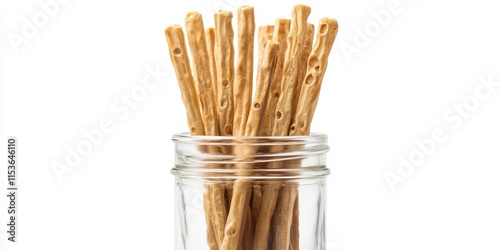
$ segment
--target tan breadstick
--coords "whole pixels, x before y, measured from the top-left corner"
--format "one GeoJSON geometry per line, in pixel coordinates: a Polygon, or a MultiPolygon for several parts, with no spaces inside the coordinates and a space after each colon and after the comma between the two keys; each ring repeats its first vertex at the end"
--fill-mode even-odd
{"type": "Polygon", "coordinates": [[[299,244],[300,235],[299,228],[299,204],[298,193],[297,196],[295,200],[293,209],[292,222],[290,240],[291,238],[290,247],[292,249],[299,249],[300,245],[299,244]]]}
{"type": "MultiPolygon", "coordinates": [[[[205,131],[205,135],[210,135],[212,136],[219,135],[219,128],[217,124],[217,112],[211,74],[209,64],[208,49],[207,49],[203,22],[201,14],[194,12],[189,12],[186,16],[185,22],[187,35],[190,46],[193,62],[193,67],[200,100],[204,126],[205,131]]],[[[213,241],[217,242],[219,246],[223,238],[223,230],[225,222],[225,214],[218,211],[224,211],[224,199],[219,199],[224,193],[224,188],[214,188],[215,185],[209,185],[206,191],[211,190],[208,203],[213,208],[205,211],[208,216],[214,218],[216,221],[211,222],[211,227],[207,225],[207,237],[217,237],[213,241]],[[215,212],[215,216],[211,214],[215,212]]],[[[209,148],[210,151],[215,148],[209,148]]]]}
{"type": "Polygon", "coordinates": [[[262,186],[259,184],[254,184],[253,189],[253,194],[251,210],[252,210],[252,221],[253,225],[255,225],[259,216],[261,203],[262,199],[262,186]]]}
{"type": "MultiPolygon", "coordinates": [[[[284,55],[283,69],[280,76],[282,76],[279,93],[276,89],[273,97],[278,98],[278,101],[274,100],[275,106],[275,115],[266,115],[273,118],[273,135],[288,135],[288,131],[283,131],[285,127],[288,127],[286,120],[290,118],[284,117],[284,110],[291,112],[292,106],[294,86],[293,85],[297,80],[298,74],[299,60],[300,48],[303,43],[304,37],[307,27],[307,18],[310,12],[310,7],[299,5],[294,7],[292,14],[293,18],[289,24],[290,28],[287,29],[287,22],[283,19],[276,20],[277,31],[275,28],[274,38],[283,40],[286,34],[287,48],[284,55]]],[[[262,194],[262,199],[260,212],[256,227],[256,233],[254,237],[254,249],[267,249],[267,239],[273,213],[276,214],[275,209],[277,202],[280,183],[278,182],[268,183],[262,194]]],[[[280,167],[278,163],[267,166],[270,168],[276,168],[280,167]]],[[[268,105],[272,105],[271,98],[268,105]]],[[[272,123],[266,120],[265,124],[272,123]]],[[[281,73],[278,68],[278,74],[281,73]]]]}
{"type": "MultiPolygon", "coordinates": [[[[293,100],[295,87],[298,82],[301,50],[304,43],[307,26],[307,19],[311,11],[310,7],[303,5],[296,5],[293,9],[290,30],[287,41],[288,46],[285,58],[281,88],[281,92],[276,107],[276,113],[273,126],[273,135],[280,136],[284,136],[288,135],[288,130],[292,117],[293,100]]],[[[288,192],[283,192],[280,196],[276,208],[274,219],[275,224],[273,249],[288,249],[290,244],[291,218],[293,206],[290,209],[286,204],[280,206],[280,200],[290,199],[295,200],[296,193],[296,189],[292,189],[288,192]]]]}
{"type": "Polygon", "coordinates": [[[212,222],[213,230],[214,228],[214,233],[218,247],[219,245],[220,247],[224,238],[224,228],[226,223],[227,217],[227,213],[225,207],[225,197],[224,199],[225,190],[224,185],[214,184],[210,186],[210,203],[212,207],[209,215],[212,222]]]}
{"type": "Polygon", "coordinates": [[[323,77],[326,71],[328,57],[336,37],[338,28],[338,24],[335,19],[327,18],[322,18],[319,23],[318,32],[315,45],[308,59],[307,73],[301,87],[301,93],[298,102],[296,114],[294,115],[292,124],[289,131],[290,135],[308,135],[310,131],[310,126],[318,100],[323,77]]]}
{"type": "MultiPolygon", "coordinates": [[[[292,124],[290,128],[289,135],[309,135],[310,124],[318,99],[322,80],[326,71],[327,61],[337,33],[338,28],[338,24],[335,19],[327,18],[322,18],[319,23],[316,43],[308,59],[307,73],[303,82],[296,113],[294,115],[292,124]]],[[[289,245],[288,240],[290,237],[290,227],[293,219],[294,209],[294,205],[298,192],[297,185],[293,183],[284,186],[281,193],[277,204],[275,222],[275,230],[277,230],[274,243],[274,249],[288,249],[289,245]]]]}
{"type": "Polygon", "coordinates": [[[219,129],[216,115],[217,113],[216,104],[212,82],[212,78],[209,65],[208,49],[207,49],[203,22],[201,14],[196,12],[189,12],[186,16],[185,20],[187,37],[189,42],[194,68],[195,79],[199,92],[199,97],[201,104],[201,108],[204,125],[205,135],[210,135],[212,136],[219,135],[219,129]]]}
{"type": "Polygon", "coordinates": [[[217,242],[216,239],[212,222],[210,216],[211,213],[213,213],[211,204],[210,203],[210,188],[206,188],[206,190],[204,196],[204,202],[205,218],[207,229],[207,243],[209,247],[210,250],[217,250],[218,248],[217,242]]]}
{"type": "Polygon", "coordinates": [[[239,244],[238,248],[240,249],[247,250],[251,250],[253,243],[253,230],[251,210],[251,209],[248,203],[246,210],[245,208],[244,214],[242,218],[242,232],[240,235],[239,244]]]}
{"type": "Polygon", "coordinates": [[[257,220],[255,228],[254,241],[253,250],[268,249],[268,244],[269,232],[271,224],[271,219],[275,213],[275,209],[277,201],[281,183],[276,181],[272,181],[271,183],[266,183],[266,185],[262,186],[262,191],[261,206],[257,220]]]}
{"type": "Polygon", "coordinates": [[[214,92],[214,97],[216,101],[217,99],[217,68],[215,62],[214,48],[215,44],[215,29],[212,27],[208,28],[207,27],[205,34],[207,47],[210,66],[210,70],[212,78],[212,84],[214,92]]]}
{"type": "Polygon", "coordinates": [[[180,25],[174,25],[166,28],[165,33],[167,41],[169,47],[170,57],[174,67],[181,92],[183,102],[186,108],[187,116],[191,134],[194,135],[204,135],[204,129],[202,117],[200,110],[200,105],[199,100],[196,94],[196,90],[194,80],[192,75],[184,38],[184,34],[180,25]]]}
{"type": "MultiPolygon", "coordinates": [[[[268,88],[272,81],[274,72],[276,66],[279,44],[274,42],[269,41],[266,47],[264,56],[258,69],[257,78],[257,86],[255,95],[249,115],[244,136],[255,136],[259,135],[262,121],[263,110],[268,92],[268,88]]],[[[252,184],[250,179],[244,178],[237,179],[233,187],[233,196],[225,230],[225,235],[221,250],[230,250],[237,249],[239,239],[242,232],[241,219],[248,207],[252,184]]],[[[241,152],[237,152],[240,157],[244,161],[255,154],[256,148],[251,145],[247,147],[239,147],[241,152]]],[[[251,168],[252,164],[238,164],[236,168],[246,169],[251,168]]],[[[246,175],[245,170],[240,173],[246,175]]]]}
{"type": "Polygon", "coordinates": [[[276,207],[274,219],[274,223],[273,228],[274,233],[273,249],[289,249],[290,241],[290,236],[292,219],[293,211],[293,204],[297,195],[298,191],[296,184],[292,183],[285,184],[280,193],[276,207]]]}
{"type": "Polygon", "coordinates": [[[301,51],[304,41],[307,24],[307,19],[311,11],[310,7],[305,5],[297,5],[293,8],[291,25],[287,43],[288,45],[285,57],[283,72],[283,77],[281,85],[281,93],[276,108],[276,113],[273,128],[273,136],[284,136],[288,135],[288,130],[292,116],[292,104],[295,86],[297,84],[301,51]]]}
{"type": "Polygon", "coordinates": [[[296,85],[295,86],[292,110],[292,117],[296,111],[299,95],[300,97],[301,86],[306,73],[307,66],[307,62],[309,57],[310,51],[311,53],[314,37],[314,25],[309,23],[307,25],[304,41],[303,47],[301,51],[302,52],[300,58],[298,80],[296,85]]]}
{"type": "Polygon", "coordinates": [[[283,73],[283,66],[285,57],[285,53],[287,49],[287,39],[290,28],[290,20],[286,19],[278,18],[275,23],[273,30],[272,40],[280,43],[280,50],[278,56],[278,60],[272,84],[271,84],[267,101],[266,100],[267,104],[263,124],[262,135],[267,136],[272,135],[276,106],[278,101],[281,89],[281,84],[283,73]]]}
{"type": "MultiPolygon", "coordinates": [[[[292,118],[295,113],[297,108],[298,99],[300,95],[301,88],[301,84],[305,76],[307,68],[307,63],[310,53],[312,49],[312,45],[314,38],[314,25],[309,23],[307,25],[304,43],[300,59],[299,75],[298,78],[297,85],[295,86],[292,110],[292,118]]],[[[298,193],[295,199],[293,211],[291,228],[290,241],[290,247],[293,249],[298,249],[299,245],[299,222],[298,193]]]]}
{"type": "Polygon", "coordinates": [[[214,51],[217,68],[218,109],[219,129],[220,134],[229,136],[233,134],[233,126],[234,104],[233,95],[234,73],[234,53],[233,40],[234,34],[231,22],[233,16],[231,12],[227,11],[220,11],[214,14],[215,26],[215,46],[214,51]]]}
{"type": "Polygon", "coordinates": [[[260,62],[264,53],[265,47],[267,43],[268,40],[272,40],[274,25],[267,25],[263,26],[260,26],[258,29],[258,55],[258,59],[257,63],[261,63],[260,62]]]}
{"type": "Polygon", "coordinates": [[[234,102],[234,118],[233,135],[238,136],[242,136],[245,132],[246,123],[252,99],[253,75],[254,38],[255,29],[254,8],[247,6],[238,7],[238,52],[234,85],[234,100],[238,100],[234,102]]]}

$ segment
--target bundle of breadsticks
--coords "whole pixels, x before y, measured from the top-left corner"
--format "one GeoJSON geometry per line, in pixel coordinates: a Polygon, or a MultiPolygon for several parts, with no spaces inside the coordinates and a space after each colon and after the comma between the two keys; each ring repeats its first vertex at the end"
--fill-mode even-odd
{"type": "MultiPolygon", "coordinates": [[[[165,32],[171,60],[174,67],[186,110],[190,133],[197,136],[286,136],[309,135],[311,123],[318,99],[330,52],[338,30],[337,20],[323,17],[319,22],[317,29],[307,21],[311,8],[304,5],[295,5],[290,19],[277,18],[275,24],[259,27],[256,40],[254,7],[242,6],[237,11],[237,39],[236,50],[234,45],[233,14],[228,11],[220,11],[214,14],[215,27],[205,28],[201,13],[189,12],[185,19],[185,33],[181,25],[173,25],[166,28],[165,32]],[[254,40],[258,42],[258,62],[255,87],[253,82],[254,68],[254,40]]],[[[210,249],[236,250],[299,249],[299,223],[298,186],[278,181],[271,181],[263,185],[254,185],[251,178],[236,178],[236,181],[207,184],[204,197],[204,205],[207,230],[207,244],[210,249]]],[[[242,176],[253,168],[252,164],[234,164],[233,168],[239,171],[242,176]]],[[[231,154],[250,156],[255,153],[256,148],[248,147],[231,154]]],[[[285,168],[290,167],[279,162],[272,162],[258,168],[285,168]]]]}

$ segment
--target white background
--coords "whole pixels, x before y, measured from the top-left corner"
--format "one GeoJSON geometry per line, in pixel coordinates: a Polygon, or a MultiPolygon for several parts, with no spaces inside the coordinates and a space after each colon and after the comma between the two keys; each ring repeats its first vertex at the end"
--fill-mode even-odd
{"type": "MultiPolygon", "coordinates": [[[[339,19],[340,29],[330,60],[312,130],[329,135],[331,149],[327,162],[333,173],[328,180],[328,249],[355,250],[380,249],[389,250],[500,249],[500,86],[484,88],[479,78],[500,82],[500,46],[498,4],[490,0],[460,1],[402,0],[392,3],[398,8],[388,7],[390,0],[339,0],[335,1],[303,1],[314,9],[309,20],[315,24],[323,15],[339,19]],[[422,153],[414,141],[428,140],[436,128],[446,139],[421,159],[422,153]],[[399,174],[400,158],[412,158],[416,165],[399,174]],[[453,110],[454,106],[465,102],[468,109],[461,117],[453,110]],[[385,178],[390,173],[400,177],[393,190],[385,178]],[[381,24],[372,14],[394,10],[381,24]],[[476,97],[478,87],[482,100],[476,97]]],[[[1,79],[1,186],[5,190],[6,136],[17,136],[19,143],[19,201],[18,242],[14,244],[5,241],[5,220],[1,222],[1,249],[174,249],[173,177],[169,172],[173,165],[173,144],[170,140],[174,133],[188,130],[184,110],[169,58],[163,31],[168,24],[183,23],[185,13],[190,10],[200,11],[205,16],[206,26],[213,25],[212,13],[220,7],[233,10],[242,0],[188,1],[179,4],[164,0],[122,1],[65,1],[43,24],[43,9],[38,1],[3,0],[0,5],[1,79]],[[102,120],[112,121],[113,130],[59,181],[53,167],[56,161],[65,165],[68,148],[74,148],[85,139],[83,132],[98,128],[102,120]],[[112,106],[126,107],[121,98],[137,90],[148,73],[146,68],[157,69],[167,75],[126,113],[113,111],[112,106]],[[21,36],[25,18],[32,21],[35,16],[39,19],[36,33],[16,46],[9,41],[14,35],[21,36]]],[[[297,2],[260,1],[244,3],[256,6],[257,25],[272,24],[276,16],[289,17],[291,8],[297,2]]],[[[2,191],[0,213],[6,215],[5,196],[2,191]]]]}

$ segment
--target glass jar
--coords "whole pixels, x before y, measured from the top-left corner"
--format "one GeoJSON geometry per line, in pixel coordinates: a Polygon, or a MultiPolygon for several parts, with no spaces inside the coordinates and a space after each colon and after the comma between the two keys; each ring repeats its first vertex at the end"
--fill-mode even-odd
{"type": "Polygon", "coordinates": [[[256,250],[273,249],[322,250],[326,248],[325,235],[326,177],[329,173],[326,163],[326,154],[329,149],[326,135],[317,133],[307,136],[257,137],[193,136],[185,133],[173,135],[175,146],[175,166],[171,173],[176,176],[175,195],[176,227],[176,250],[231,249],[256,250]]]}

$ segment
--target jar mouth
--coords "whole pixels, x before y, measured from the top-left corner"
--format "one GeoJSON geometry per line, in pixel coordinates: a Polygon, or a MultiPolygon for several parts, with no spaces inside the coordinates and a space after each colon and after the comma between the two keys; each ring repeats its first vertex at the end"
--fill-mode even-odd
{"type": "Polygon", "coordinates": [[[173,134],[172,140],[176,143],[183,143],[203,145],[210,145],[217,146],[230,145],[243,144],[256,146],[257,145],[282,145],[286,146],[291,145],[296,145],[312,143],[318,143],[327,144],[328,138],[326,134],[320,133],[311,133],[310,135],[298,136],[220,136],[190,135],[187,131],[182,133],[173,134]]]}
{"type": "Polygon", "coordinates": [[[174,135],[172,139],[175,144],[176,161],[172,173],[178,177],[193,177],[197,176],[207,178],[260,178],[264,179],[275,178],[315,178],[328,175],[329,171],[326,167],[326,154],[329,150],[327,143],[328,137],[321,133],[313,133],[307,136],[258,136],[254,137],[236,136],[192,136],[188,133],[180,133],[174,135]]]}

